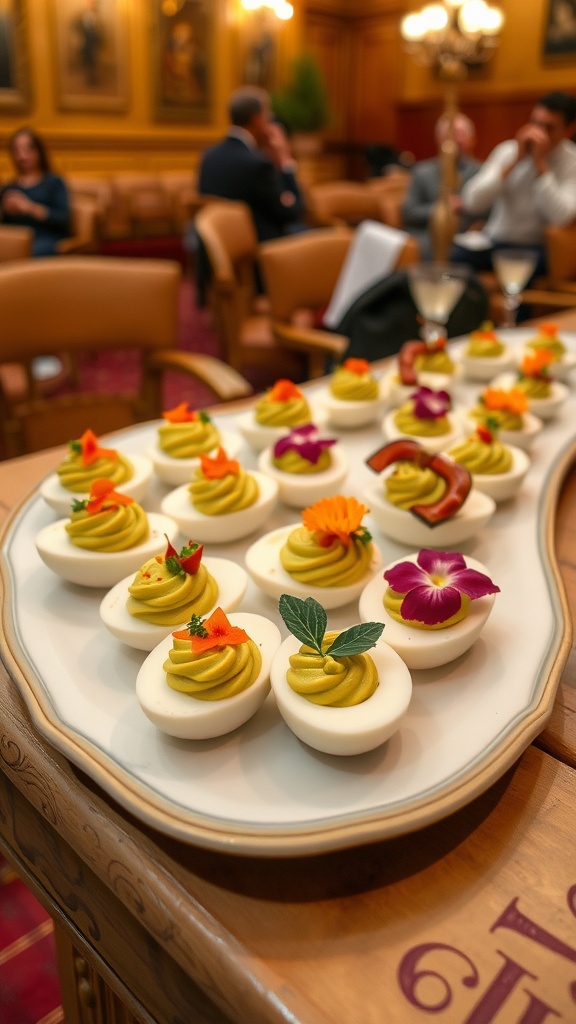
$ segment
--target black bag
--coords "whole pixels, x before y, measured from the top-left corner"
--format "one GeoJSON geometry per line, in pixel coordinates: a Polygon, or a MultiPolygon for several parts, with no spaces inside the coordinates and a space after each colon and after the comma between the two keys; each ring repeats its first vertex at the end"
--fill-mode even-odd
{"type": "MultiPolygon", "coordinates": [[[[364,358],[371,362],[397,353],[404,342],[418,338],[421,325],[417,318],[418,314],[410,292],[406,270],[398,270],[370,287],[353,303],[334,330],[348,337],[350,342],[343,358],[364,358]]],[[[477,328],[488,316],[489,302],[488,293],[478,278],[471,274],[464,292],[449,318],[447,326],[447,337],[454,337],[468,333],[477,328]]]]}

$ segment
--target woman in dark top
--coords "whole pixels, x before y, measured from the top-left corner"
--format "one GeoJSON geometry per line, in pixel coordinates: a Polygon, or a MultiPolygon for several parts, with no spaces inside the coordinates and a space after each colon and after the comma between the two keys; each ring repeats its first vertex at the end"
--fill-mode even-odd
{"type": "Polygon", "coordinates": [[[16,178],[5,185],[0,192],[0,205],[2,223],[32,227],[34,234],[32,256],[46,256],[55,254],[58,241],[70,234],[70,206],[67,188],[62,178],[51,172],[49,159],[42,139],[30,129],[23,128],[13,134],[9,143],[10,152],[17,174],[16,178]]]}

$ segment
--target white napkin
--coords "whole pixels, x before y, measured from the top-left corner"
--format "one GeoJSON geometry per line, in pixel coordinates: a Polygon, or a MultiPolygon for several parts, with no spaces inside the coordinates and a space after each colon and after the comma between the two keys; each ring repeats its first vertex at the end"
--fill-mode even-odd
{"type": "Polygon", "coordinates": [[[329,327],[335,328],[355,300],[372,285],[390,274],[395,268],[399,255],[409,236],[406,232],[394,228],[372,220],[364,220],[358,227],[349,248],[329,304],[322,321],[329,327]]]}

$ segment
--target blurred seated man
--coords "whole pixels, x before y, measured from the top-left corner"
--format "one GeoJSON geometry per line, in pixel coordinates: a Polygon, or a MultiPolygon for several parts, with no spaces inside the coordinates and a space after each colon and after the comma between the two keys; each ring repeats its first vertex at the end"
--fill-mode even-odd
{"type": "Polygon", "coordinates": [[[300,221],[304,208],[296,176],[296,168],[283,127],[272,121],[268,94],[258,86],[244,86],[233,92],[229,102],[229,114],[231,126],[225,138],[202,156],[199,175],[199,193],[245,202],[250,207],[259,241],[266,241],[302,229],[300,221]]]}
{"type": "MultiPolygon", "coordinates": [[[[441,184],[441,158],[437,156],[417,163],[413,166],[410,184],[401,210],[403,225],[418,241],[422,260],[432,259],[432,247],[428,227],[434,205],[439,197],[441,184]]],[[[475,129],[471,120],[462,113],[457,113],[454,118],[453,127],[453,136],[458,149],[457,173],[460,188],[478,171],[481,165],[472,155],[475,143],[475,129]]],[[[471,222],[469,217],[462,213],[462,204],[460,195],[455,193],[449,197],[453,210],[459,214],[459,230],[465,230],[471,222]]],[[[448,136],[450,125],[448,117],[442,116],[436,124],[435,135],[439,151],[448,136]]]]}
{"type": "Polygon", "coordinates": [[[537,257],[537,264],[532,278],[546,272],[544,229],[547,225],[565,225],[576,219],[576,145],[570,140],[576,126],[576,99],[562,92],[553,92],[542,98],[533,109],[528,122],[517,131],[515,138],[501,143],[493,150],[480,170],[463,188],[461,197],[465,211],[473,216],[491,209],[483,231],[487,247],[475,252],[463,245],[453,245],[452,260],[469,263],[477,270],[487,270],[492,268],[491,255],[495,248],[530,248],[537,257]]]}

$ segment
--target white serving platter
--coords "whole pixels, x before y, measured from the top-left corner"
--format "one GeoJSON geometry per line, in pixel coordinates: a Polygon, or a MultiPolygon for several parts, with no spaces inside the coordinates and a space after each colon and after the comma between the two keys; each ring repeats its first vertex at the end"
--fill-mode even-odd
{"type": "MultiPolygon", "coordinates": [[[[173,739],[157,731],[141,711],[135,696],[135,679],[146,653],[122,645],[100,624],[99,605],[104,592],[65,584],[43,565],[34,547],[34,535],[54,517],[36,491],[14,513],[4,531],[1,564],[4,591],[2,657],[23,696],[38,730],[124,807],[152,827],[182,840],[215,850],[259,856],[304,855],[356,845],[414,831],[448,815],[484,791],[510,767],[546,724],[571,643],[570,619],[553,551],[553,522],[557,496],[576,451],[576,396],[573,391],[556,419],[547,424],[533,451],[533,461],[519,496],[500,506],[479,537],[464,544],[461,549],[486,565],[501,590],[482,636],[467,653],[447,666],[413,673],[414,695],[400,730],[384,745],[371,753],[347,758],[316,753],[298,740],[283,722],[271,695],[249,724],[219,740],[196,742],[173,739]]],[[[362,498],[365,487],[375,477],[363,461],[385,442],[377,427],[342,433],[351,469],[342,493],[362,498]]],[[[239,610],[265,615],[280,624],[282,637],[288,635],[273,602],[251,582],[239,610]]],[[[145,423],[122,433],[122,448],[129,454],[143,452],[152,441],[154,427],[145,423]]],[[[387,565],[407,550],[382,536],[368,514],[367,521],[387,565]]],[[[357,603],[329,613],[329,628],[343,628],[359,621],[357,603]]],[[[294,510],[278,508],[261,532],[267,532],[294,520],[294,510]]],[[[242,561],[245,542],[218,545],[217,556],[242,561]]],[[[155,512],[167,489],[156,481],[144,506],[155,512]]],[[[460,383],[459,400],[471,402],[479,391],[476,384],[460,383]]],[[[502,332],[509,344],[522,345],[532,332],[502,332]]],[[[246,468],[254,468],[257,456],[246,445],[239,457],[246,468]]],[[[234,412],[215,416],[224,428],[234,430],[234,412]]],[[[561,334],[575,352],[576,335],[561,334]]]]}

